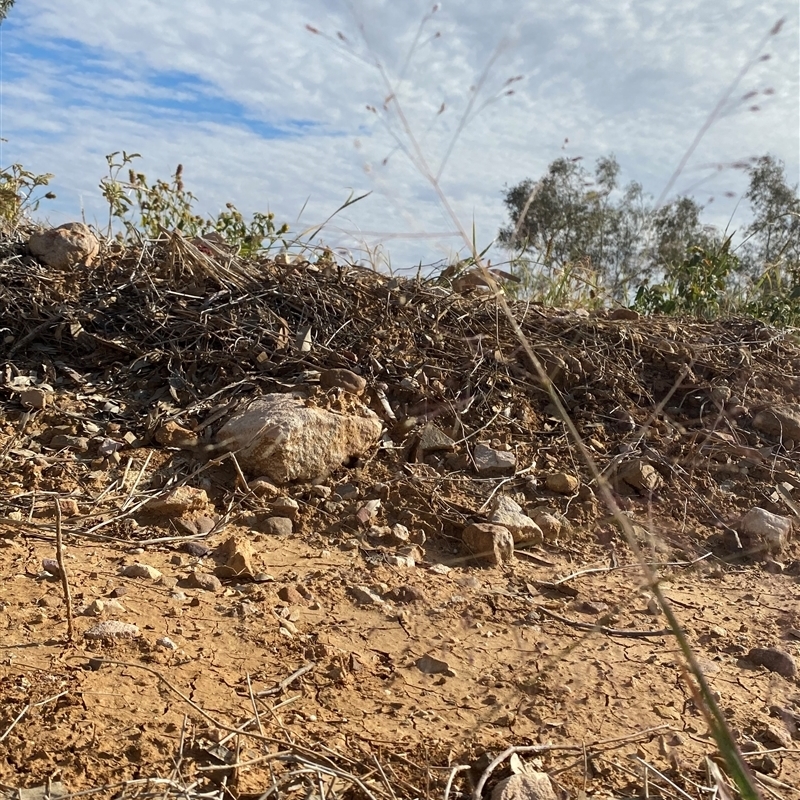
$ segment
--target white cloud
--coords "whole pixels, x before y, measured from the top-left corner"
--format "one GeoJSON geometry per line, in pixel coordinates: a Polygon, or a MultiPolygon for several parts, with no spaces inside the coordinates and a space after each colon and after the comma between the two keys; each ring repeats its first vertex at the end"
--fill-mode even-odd
{"type": "MultiPolygon", "coordinates": [[[[302,0],[280,6],[231,0],[224,5],[203,0],[141,1],[135,8],[105,0],[31,0],[14,8],[3,29],[6,77],[3,89],[4,163],[17,160],[38,171],[56,172],[59,201],[52,218],[75,217],[82,201],[89,215],[103,219],[96,186],[105,169],[104,153],[122,149],[144,153],[143,172],[165,177],[182,161],[188,186],[212,213],[230,199],[246,212],[268,206],[290,222],[309,197],[303,221],[318,222],[343,201],[350,190],[376,190],[337,222],[347,229],[385,232],[394,265],[435,261],[459,243],[454,237],[395,239],[388,234],[445,231],[453,229],[430,185],[405,158],[380,120],[366,110],[367,103],[380,108],[388,91],[369,61],[379,58],[389,69],[403,109],[434,170],[458,133],[441,185],[467,230],[475,217],[480,245],[488,244],[504,220],[501,187],[541,174],[568,137],[567,153],[592,160],[613,150],[623,166],[623,180],[636,179],[657,196],[712,109],[773,22],[786,15],[785,29],[768,43],[771,60],[754,65],[733,97],[770,88],[775,94],[758,96],[758,113],[738,104],[712,127],[676,187],[679,192],[702,176],[697,165],[726,163],[770,151],[786,161],[790,181],[798,180],[798,11],[796,3],[680,0],[577,2],[559,6],[540,0],[523,1],[503,15],[481,0],[445,4],[425,28],[404,71],[406,57],[429,3],[368,0],[352,4],[302,0]],[[462,132],[458,123],[484,68],[501,41],[506,43],[478,96],[476,109],[504,92],[506,79],[522,73],[515,95],[490,101],[462,132]],[[280,138],[263,138],[262,124],[288,132],[280,138]],[[335,41],[307,32],[309,22],[335,41]]],[[[735,204],[720,195],[744,189],[744,177],[727,169],[697,191],[698,200],[715,194],[714,219],[724,225],[735,204]]]]}

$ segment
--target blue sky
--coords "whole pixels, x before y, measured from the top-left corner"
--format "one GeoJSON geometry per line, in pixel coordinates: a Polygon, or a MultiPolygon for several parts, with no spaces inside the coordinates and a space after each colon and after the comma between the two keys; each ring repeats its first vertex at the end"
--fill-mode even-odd
{"type": "Polygon", "coordinates": [[[541,0],[504,3],[502,13],[482,0],[461,0],[431,13],[431,5],[423,2],[296,0],[291,4],[196,0],[142,0],[135,6],[98,0],[19,0],[2,26],[2,166],[20,162],[33,171],[54,173],[57,199],[41,209],[54,223],[81,217],[104,226],[108,217],[97,187],[106,170],[105,154],[122,149],[144,155],[136,169],[164,179],[182,162],[186,185],[199,199],[200,210],[214,215],[231,200],[245,212],[270,209],[296,231],[322,221],[353,192],[373,194],[337,217],[324,233],[329,243],[347,246],[356,258],[389,256],[394,270],[435,262],[465,247],[454,223],[426,176],[449,154],[439,185],[461,228],[471,237],[474,222],[479,248],[489,244],[504,221],[502,187],[540,174],[560,155],[583,156],[587,165],[613,151],[622,166],[622,181],[638,180],[653,197],[660,194],[698,130],[763,37],[780,17],[786,22],[762,52],[771,58],[753,65],[674,186],[678,194],[704,180],[693,193],[707,206],[707,220],[722,225],[746,221],[737,201],[747,182],[742,173],[714,167],[770,152],[785,161],[790,182],[797,183],[800,166],[800,39],[797,2],[662,0],[587,0],[557,5],[541,0]],[[389,92],[395,93],[405,118],[382,108],[389,92]],[[466,128],[460,123],[471,102],[473,113],[466,128]],[[326,35],[310,34],[308,24],[326,35]]]}

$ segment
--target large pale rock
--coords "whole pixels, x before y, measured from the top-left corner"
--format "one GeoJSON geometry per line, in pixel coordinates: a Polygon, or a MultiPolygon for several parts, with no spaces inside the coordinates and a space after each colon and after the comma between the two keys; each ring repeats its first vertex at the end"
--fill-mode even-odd
{"type": "Polygon", "coordinates": [[[28,251],[45,264],[56,269],[68,269],[79,265],[90,266],[99,251],[99,243],[97,238],[87,226],[78,222],[71,222],[49,230],[31,235],[28,244],[28,251]]]}
{"type": "Polygon", "coordinates": [[[785,404],[762,410],[753,417],[753,426],[759,431],[783,441],[789,439],[800,442],[800,404],[785,404]]]}
{"type": "Polygon", "coordinates": [[[235,451],[238,463],[249,474],[266,477],[281,485],[291,481],[311,481],[324,476],[350,459],[368,452],[378,441],[382,428],[380,420],[375,413],[363,406],[360,415],[335,412],[315,407],[307,407],[300,396],[292,394],[270,394],[257,399],[244,410],[234,415],[218,432],[216,442],[222,450],[235,451]]]}
{"type": "Polygon", "coordinates": [[[775,514],[759,507],[754,507],[738,521],[736,528],[741,536],[743,547],[753,555],[764,555],[765,553],[778,554],[784,549],[792,532],[793,522],[791,518],[775,514]]]}
{"type": "Polygon", "coordinates": [[[538,524],[524,513],[520,505],[511,498],[505,495],[497,495],[493,501],[491,514],[488,519],[491,524],[504,526],[511,534],[515,544],[520,545],[541,543],[543,539],[543,533],[538,524]]]}

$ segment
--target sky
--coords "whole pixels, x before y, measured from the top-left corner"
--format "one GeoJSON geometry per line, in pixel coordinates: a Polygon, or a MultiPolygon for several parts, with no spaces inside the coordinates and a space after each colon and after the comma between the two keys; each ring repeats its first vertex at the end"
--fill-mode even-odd
{"type": "MultiPolygon", "coordinates": [[[[724,97],[729,95],[666,197],[689,193],[706,206],[705,221],[734,228],[746,224],[746,174],[727,165],[770,152],[785,163],[789,184],[797,184],[800,170],[800,4],[795,0],[585,0],[555,4],[549,0],[428,2],[387,0],[259,0],[139,0],[134,5],[106,0],[17,0],[0,30],[0,167],[20,163],[35,173],[53,173],[54,201],[44,201],[37,215],[55,224],[83,217],[105,231],[109,212],[97,185],[107,173],[106,155],[118,150],[142,154],[134,166],[150,178],[168,178],[181,162],[186,186],[198,199],[198,211],[215,216],[230,200],[244,213],[270,210],[296,234],[326,220],[350,197],[372,193],[333,217],[320,235],[327,243],[345,248],[354,260],[399,272],[452,259],[474,241],[480,251],[491,245],[506,218],[503,189],[541,176],[556,157],[580,157],[590,170],[597,158],[613,152],[622,167],[621,181],[637,180],[654,199],[662,195],[691,145],[724,97]],[[778,34],[769,35],[779,18],[785,20],[778,34]]],[[[497,263],[503,254],[496,246],[488,253],[497,263]]]]}

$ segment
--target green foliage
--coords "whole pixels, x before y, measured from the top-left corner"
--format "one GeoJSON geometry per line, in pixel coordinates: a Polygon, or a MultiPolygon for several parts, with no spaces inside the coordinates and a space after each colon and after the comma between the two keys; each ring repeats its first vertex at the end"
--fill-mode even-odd
{"type": "Polygon", "coordinates": [[[15,0],[0,0],[0,23],[5,20],[11,8],[14,4],[15,0]]]}
{"type": "Polygon", "coordinates": [[[288,232],[288,225],[276,226],[273,213],[255,212],[248,221],[231,202],[216,218],[203,217],[194,212],[196,197],[184,187],[183,168],[180,163],[169,181],[157,180],[151,185],[144,174],[129,166],[140,154],[121,151],[106,156],[110,174],[100,182],[101,191],[109,206],[109,230],[115,219],[122,223],[123,230],[122,239],[135,240],[140,237],[156,239],[165,233],[177,231],[190,238],[215,231],[221,234],[229,245],[235,248],[245,258],[268,250],[288,232]],[[120,181],[119,176],[124,167],[128,167],[128,182],[120,181]]]}
{"type": "Polygon", "coordinates": [[[682,257],[688,247],[695,244],[706,244],[699,221],[699,208],[686,198],[681,206],[669,205],[657,215],[646,203],[641,186],[633,181],[623,188],[618,186],[619,166],[613,155],[597,160],[593,176],[574,159],[559,158],[550,164],[546,175],[538,183],[528,179],[505,191],[504,201],[510,215],[510,225],[500,230],[499,241],[520,255],[526,270],[534,274],[530,278],[520,275],[533,289],[552,274],[561,275],[589,259],[591,272],[596,276],[597,289],[614,300],[624,302],[632,286],[640,283],[644,276],[656,273],[672,252],[679,251],[682,257]]]}
{"type": "Polygon", "coordinates": [[[749,172],[749,187],[745,195],[753,215],[743,243],[734,248],[731,236],[724,237],[718,230],[701,222],[702,208],[690,197],[679,197],[658,209],[646,204],[639,184],[631,183],[624,190],[617,187],[619,168],[613,156],[598,160],[592,176],[575,160],[560,158],[552,163],[540,181],[526,180],[504,193],[511,224],[500,231],[500,241],[516,253],[512,259],[521,284],[518,294],[561,305],[597,306],[609,300],[628,304],[635,288],[634,306],[643,313],[692,314],[709,317],[725,313],[745,313],[779,324],[800,324],[800,201],[796,188],[787,185],[783,164],[770,156],[759,158],[749,172]]]}
{"type": "Polygon", "coordinates": [[[784,163],[767,154],[758,160],[750,170],[750,184],[745,196],[753,212],[753,220],[746,230],[745,258],[751,274],[759,275],[765,266],[780,265],[783,271],[794,272],[800,270],[800,199],[797,186],[791,187],[786,183],[784,163]]]}
{"type": "Polygon", "coordinates": [[[726,289],[730,275],[736,271],[739,265],[738,257],[731,250],[731,236],[718,247],[713,249],[697,245],[692,245],[682,262],[667,264],[662,282],[654,285],[643,283],[637,291],[633,307],[646,314],[655,313],[673,315],[686,314],[708,318],[717,316],[728,309],[729,305],[726,289]]]}
{"type": "Polygon", "coordinates": [[[42,199],[54,199],[56,195],[49,191],[40,196],[34,197],[34,193],[37,189],[48,185],[53,176],[49,173],[37,174],[25,169],[19,164],[14,164],[7,168],[0,170],[0,219],[6,228],[15,228],[23,218],[37,210],[42,199]]]}

